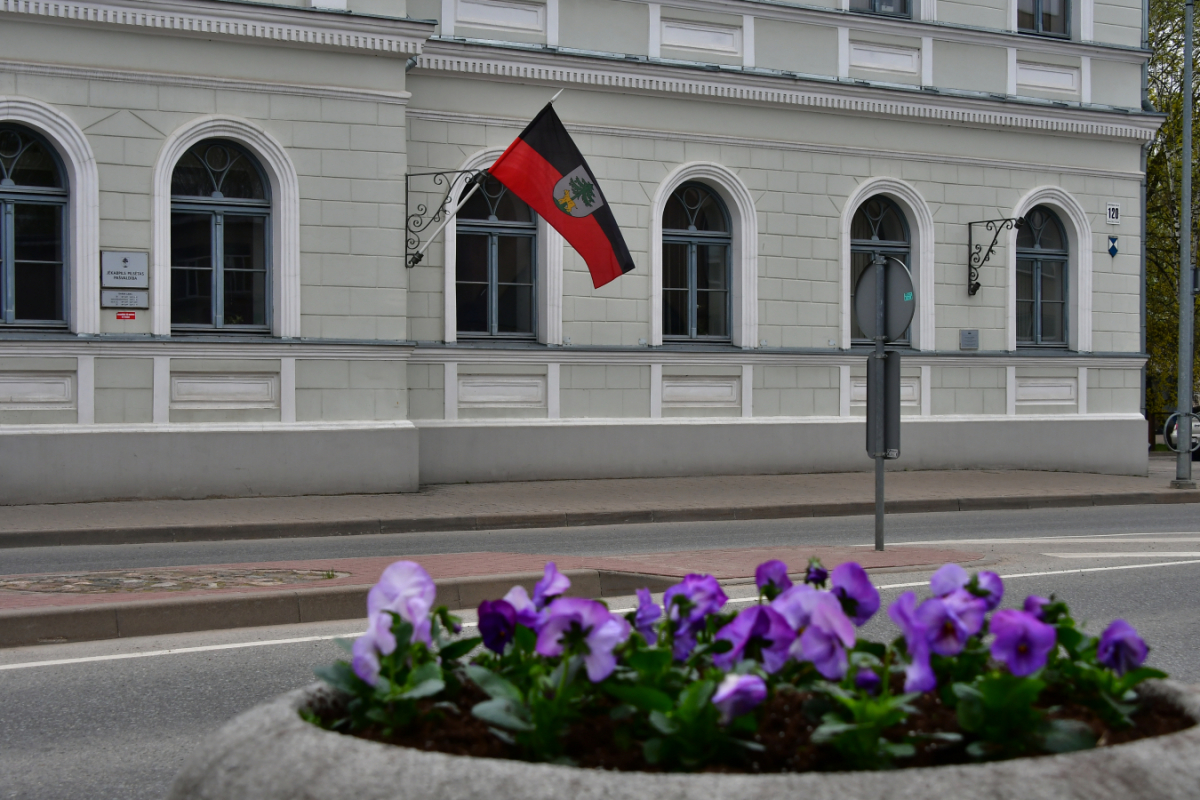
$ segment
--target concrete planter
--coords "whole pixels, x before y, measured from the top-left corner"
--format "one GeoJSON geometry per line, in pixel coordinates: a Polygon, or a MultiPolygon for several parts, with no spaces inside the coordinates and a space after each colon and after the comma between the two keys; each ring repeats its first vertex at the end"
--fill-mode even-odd
{"type": "MultiPolygon", "coordinates": [[[[985,764],[879,772],[755,776],[622,773],[490,759],[475,759],[383,745],[318,729],[302,721],[296,712],[324,689],[317,684],[283,696],[240,715],[203,743],[178,775],[169,800],[398,800],[750,800],[794,797],[809,800],[926,800],[943,797],[959,800],[1193,800],[1200,795],[1200,726],[1164,737],[1079,753],[985,764]]],[[[1200,722],[1200,688],[1167,681],[1152,684],[1147,690],[1167,697],[1200,722]]]]}

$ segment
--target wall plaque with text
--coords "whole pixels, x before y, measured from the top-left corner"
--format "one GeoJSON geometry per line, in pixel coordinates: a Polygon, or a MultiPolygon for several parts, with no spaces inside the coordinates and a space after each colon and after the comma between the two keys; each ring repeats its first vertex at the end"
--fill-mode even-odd
{"type": "Polygon", "coordinates": [[[101,290],[101,308],[121,308],[148,309],[148,291],[126,290],[101,290]]]}
{"type": "Polygon", "coordinates": [[[101,287],[107,289],[148,289],[148,253],[132,251],[101,251],[101,287]]]}

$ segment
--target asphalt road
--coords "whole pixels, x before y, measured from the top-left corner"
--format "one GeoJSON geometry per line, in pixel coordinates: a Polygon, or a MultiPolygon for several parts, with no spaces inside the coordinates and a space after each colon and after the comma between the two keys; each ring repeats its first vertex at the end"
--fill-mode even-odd
{"type": "MultiPolygon", "coordinates": [[[[340,656],[329,636],[353,634],[357,625],[347,622],[0,650],[0,798],[119,800],[162,797],[180,764],[201,737],[257,702],[311,681],[312,668],[340,656]],[[318,636],[310,641],[279,641],[318,636]]],[[[1143,507],[908,515],[889,519],[892,543],[936,541],[984,555],[981,562],[1009,577],[1006,604],[1018,605],[1026,594],[1059,593],[1096,632],[1113,617],[1124,617],[1139,629],[1152,647],[1151,662],[1183,680],[1200,681],[1200,658],[1193,643],[1200,637],[1200,521],[1193,507],[1143,507]]],[[[777,544],[849,544],[869,541],[872,520],[864,517],[816,520],[635,526],[538,531],[344,538],[340,539],[92,548],[6,552],[4,571],[27,572],[70,568],[201,563],[353,555],[396,555],[493,549],[525,552],[616,553],[777,544]],[[14,569],[10,554],[31,559],[14,569]]],[[[875,575],[887,600],[908,589],[900,584],[927,580],[929,569],[875,575]]],[[[890,638],[895,632],[882,614],[863,631],[870,638],[890,638]]],[[[745,596],[752,587],[730,587],[730,596],[745,596]]]]}

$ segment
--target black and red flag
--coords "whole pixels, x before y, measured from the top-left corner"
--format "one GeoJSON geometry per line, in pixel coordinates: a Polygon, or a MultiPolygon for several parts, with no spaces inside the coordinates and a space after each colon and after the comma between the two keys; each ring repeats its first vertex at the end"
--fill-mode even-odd
{"type": "Polygon", "coordinates": [[[535,210],[576,249],[588,266],[595,288],[599,288],[634,268],[634,264],[612,212],[590,168],[553,109],[548,103],[489,170],[490,174],[535,210]]]}

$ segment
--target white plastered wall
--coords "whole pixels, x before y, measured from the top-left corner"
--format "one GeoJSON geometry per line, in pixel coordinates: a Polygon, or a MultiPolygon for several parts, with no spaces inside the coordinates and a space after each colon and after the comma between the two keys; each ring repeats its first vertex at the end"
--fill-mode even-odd
{"type": "Polygon", "coordinates": [[[272,334],[278,337],[291,338],[300,337],[300,210],[298,177],[294,166],[281,145],[265,131],[248,121],[230,117],[207,116],[191,121],[171,134],[163,144],[154,168],[152,195],[152,238],[151,255],[152,333],[164,337],[171,332],[170,288],[171,282],[171,180],[175,165],[191,146],[204,139],[215,138],[229,139],[243,145],[258,158],[270,182],[272,210],[272,334]]]}
{"type": "Polygon", "coordinates": [[[0,96],[0,120],[28,126],[43,135],[59,153],[66,169],[69,191],[68,224],[69,234],[65,259],[68,266],[70,299],[68,317],[70,331],[79,334],[96,334],[100,332],[99,291],[99,181],[96,160],[85,134],[71,119],[49,105],[32,99],[0,96]]]}
{"type": "Polygon", "coordinates": [[[916,308],[913,316],[911,339],[914,350],[935,350],[935,267],[934,223],[930,209],[920,194],[910,183],[894,178],[880,177],[866,180],[851,193],[843,207],[840,224],[840,349],[849,349],[851,345],[851,224],[855,213],[862,203],[875,196],[882,195],[895,202],[904,214],[909,225],[911,241],[910,269],[916,291],[916,308]]]}
{"type": "Polygon", "coordinates": [[[728,168],[712,162],[689,162],[676,167],[659,184],[651,203],[649,252],[651,286],[650,309],[650,345],[662,345],[662,288],[663,274],[662,251],[662,218],[666,203],[675,189],[685,182],[694,181],[710,187],[724,200],[731,216],[732,250],[732,314],[731,337],[734,345],[744,348],[757,347],[758,317],[758,221],[753,198],[744,183],[728,168]]]}
{"type": "MultiPolygon", "coordinates": [[[[1029,191],[1018,203],[1010,216],[1022,217],[1036,206],[1043,205],[1056,212],[1066,229],[1069,243],[1068,274],[1068,349],[1080,352],[1092,352],[1092,231],[1087,215],[1080,204],[1070,193],[1057,186],[1043,186],[1029,191]]],[[[1007,350],[1016,350],[1016,231],[1009,232],[1006,251],[1007,267],[1007,350]]]]}

